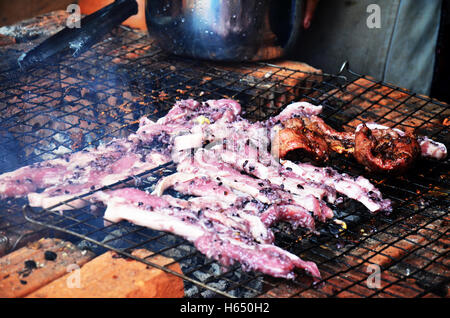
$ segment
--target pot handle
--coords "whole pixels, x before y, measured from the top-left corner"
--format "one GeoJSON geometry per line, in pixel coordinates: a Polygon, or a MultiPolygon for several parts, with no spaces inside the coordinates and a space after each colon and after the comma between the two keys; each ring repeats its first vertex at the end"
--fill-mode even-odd
{"type": "Polygon", "coordinates": [[[291,32],[287,41],[283,49],[288,53],[295,47],[299,39],[302,29],[303,5],[303,0],[293,0],[292,5],[293,6],[291,15],[292,27],[291,32]]]}
{"type": "Polygon", "coordinates": [[[136,0],[116,0],[112,3],[80,20],[80,28],[65,28],[60,31],[18,58],[18,63],[21,68],[27,68],[37,63],[40,63],[57,54],[67,50],[71,50],[73,56],[77,56],[99,41],[105,35],[118,25],[131,16],[138,13],[138,5],[136,0]]]}

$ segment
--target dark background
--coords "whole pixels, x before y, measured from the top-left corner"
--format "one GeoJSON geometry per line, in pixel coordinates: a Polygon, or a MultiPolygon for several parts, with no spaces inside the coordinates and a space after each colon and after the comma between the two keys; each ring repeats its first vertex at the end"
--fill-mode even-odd
{"type": "Polygon", "coordinates": [[[430,96],[449,103],[450,103],[450,28],[450,0],[443,0],[443,4],[441,22],[440,31],[437,44],[436,57],[434,77],[430,96]]]}

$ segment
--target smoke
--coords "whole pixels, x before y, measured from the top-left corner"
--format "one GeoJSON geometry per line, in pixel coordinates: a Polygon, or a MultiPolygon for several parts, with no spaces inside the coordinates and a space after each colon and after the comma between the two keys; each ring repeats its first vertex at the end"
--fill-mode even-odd
{"type": "Polygon", "coordinates": [[[5,130],[0,126],[0,173],[2,173],[14,170],[20,167],[24,157],[23,149],[19,145],[17,141],[12,134],[5,130]]]}

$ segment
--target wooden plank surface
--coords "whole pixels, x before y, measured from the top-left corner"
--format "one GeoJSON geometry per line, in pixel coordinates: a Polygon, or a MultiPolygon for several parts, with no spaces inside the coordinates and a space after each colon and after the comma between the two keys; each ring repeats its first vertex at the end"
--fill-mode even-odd
{"type": "Polygon", "coordinates": [[[80,266],[93,258],[93,254],[79,249],[71,243],[59,239],[45,238],[27,245],[1,258],[0,259],[0,297],[23,297],[52,281],[66,274],[70,266],[80,266]]]}
{"type": "MultiPolygon", "coordinates": [[[[28,297],[35,298],[152,298],[175,298],[184,296],[184,287],[182,279],[158,269],[135,260],[119,257],[115,252],[108,252],[83,265],[78,273],[69,273],[54,281],[29,295],[28,297]]],[[[139,257],[145,258],[150,262],[163,266],[168,265],[169,268],[181,274],[181,269],[179,265],[172,260],[159,255],[152,255],[148,250],[135,250],[132,255],[139,257]]]]}

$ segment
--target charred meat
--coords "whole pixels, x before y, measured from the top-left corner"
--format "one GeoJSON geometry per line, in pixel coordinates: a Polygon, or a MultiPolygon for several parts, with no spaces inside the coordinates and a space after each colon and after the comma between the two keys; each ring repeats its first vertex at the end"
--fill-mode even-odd
{"type": "Polygon", "coordinates": [[[358,126],[354,132],[339,132],[327,125],[321,118],[314,114],[304,114],[304,115],[285,120],[272,136],[272,156],[284,159],[297,160],[305,155],[317,163],[326,163],[333,153],[344,154],[352,154],[357,162],[365,166],[369,171],[385,173],[399,173],[409,169],[420,156],[441,160],[447,156],[447,150],[445,146],[426,137],[417,137],[412,134],[396,129],[373,123],[365,123],[358,126]]]}
{"type": "Polygon", "coordinates": [[[421,149],[416,137],[410,134],[394,129],[377,129],[379,128],[370,129],[366,124],[362,124],[358,128],[355,135],[355,149],[354,156],[357,161],[371,171],[376,172],[399,173],[407,170],[413,165],[415,161],[420,155],[421,149]]]}
{"type": "Polygon", "coordinates": [[[354,148],[354,138],[351,133],[343,132],[338,132],[325,123],[321,118],[315,115],[299,117],[286,120],[282,124],[283,126],[274,137],[272,141],[272,154],[281,158],[290,159],[297,157],[300,155],[304,155],[316,162],[323,163],[327,162],[333,152],[340,153],[352,153],[354,148]]]}

